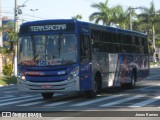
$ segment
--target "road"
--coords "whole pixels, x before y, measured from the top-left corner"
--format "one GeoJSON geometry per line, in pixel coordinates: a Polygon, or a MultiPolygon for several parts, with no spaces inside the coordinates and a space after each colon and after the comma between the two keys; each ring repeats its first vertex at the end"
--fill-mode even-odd
{"type": "Polygon", "coordinates": [[[54,99],[48,100],[44,100],[41,96],[40,94],[20,93],[18,90],[16,85],[12,85],[8,86],[0,87],[0,110],[1,112],[5,111],[18,112],[33,112],[38,113],[36,112],[45,113],[41,115],[56,117],[62,116],[67,117],[74,117],[79,116],[84,117],[88,116],[89,117],[114,117],[112,116],[119,117],[132,117],[137,114],[139,116],[145,114],[145,116],[148,110],[148,114],[156,115],[157,113],[160,116],[160,67],[158,68],[152,68],[150,74],[150,76],[144,80],[137,83],[136,84],[136,88],[131,90],[126,90],[119,88],[112,88],[106,89],[95,98],[93,99],[88,99],[82,94],[69,94],[65,95],[59,94],[55,94],[55,95],[54,99]],[[53,111],[57,111],[54,113],[53,115],[53,111]],[[63,112],[65,111],[71,111],[69,112],[63,112]],[[52,112],[48,112],[48,111],[52,111],[52,112]],[[60,112],[56,112],[58,111],[62,111],[60,112]],[[155,111],[159,111],[158,113],[155,111]]]}

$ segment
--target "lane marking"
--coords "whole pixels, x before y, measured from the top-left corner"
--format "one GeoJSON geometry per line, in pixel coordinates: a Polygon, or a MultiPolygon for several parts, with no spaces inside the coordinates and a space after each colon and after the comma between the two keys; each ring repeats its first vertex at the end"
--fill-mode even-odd
{"type": "Polygon", "coordinates": [[[0,97],[0,99],[3,99],[13,97],[13,95],[6,95],[8,96],[0,97]]]}
{"type": "Polygon", "coordinates": [[[129,90],[125,90],[128,91],[142,90],[145,90],[146,89],[155,87],[160,86],[160,84],[156,84],[155,86],[149,86],[141,88],[129,90]]]}
{"type": "Polygon", "coordinates": [[[46,101],[39,101],[35,102],[29,103],[18,105],[16,106],[29,106],[38,104],[43,103],[46,101]]]}
{"type": "Polygon", "coordinates": [[[7,94],[14,93],[19,93],[19,91],[1,91],[4,93],[9,93],[7,94]]]}
{"type": "MultiPolygon", "coordinates": [[[[23,96],[21,97],[11,96],[11,98],[7,99],[0,100],[0,102],[7,102],[8,101],[15,100],[19,99],[32,97],[36,97],[38,95],[33,95],[31,96],[23,96]]],[[[0,104],[1,106],[1,103],[0,104]]]]}
{"type": "Polygon", "coordinates": [[[59,102],[50,104],[44,105],[42,106],[47,106],[47,107],[51,106],[55,106],[62,105],[73,101],[62,101],[64,102],[59,102]]]}
{"type": "Polygon", "coordinates": [[[0,89],[3,90],[11,90],[9,89],[13,90],[11,89],[17,89],[19,88],[15,85],[9,85],[7,86],[1,86],[0,89]]]}
{"type": "Polygon", "coordinates": [[[111,99],[114,98],[122,96],[123,95],[111,95],[113,96],[109,96],[97,99],[91,100],[89,100],[85,102],[79,102],[81,103],[70,105],[73,106],[82,106],[87,105],[98,102],[111,99]]]}
{"type": "Polygon", "coordinates": [[[3,106],[17,103],[30,101],[34,100],[38,100],[43,98],[41,97],[35,97],[37,98],[33,98],[21,100],[9,102],[5,103],[1,103],[0,106],[3,106]]]}
{"type": "Polygon", "coordinates": [[[122,103],[136,99],[146,96],[144,95],[138,95],[131,97],[120,100],[119,100],[105,104],[99,106],[101,107],[108,107],[122,103]]]}
{"type": "Polygon", "coordinates": [[[77,101],[82,100],[84,99],[78,98],[80,99],[73,100],[63,101],[49,104],[48,104],[42,106],[49,106],[47,107],[52,106],[56,106],[65,104],[77,101]]]}
{"type": "MultiPolygon", "coordinates": [[[[18,105],[16,106],[29,106],[39,104],[48,102],[52,101],[52,99],[47,101],[43,100],[45,101],[40,101],[29,103],[18,105]]],[[[56,93],[58,94],[54,94],[54,97],[62,96],[64,94],[60,94],[56,93]]]]}
{"type": "Polygon", "coordinates": [[[154,102],[160,100],[160,96],[156,96],[158,97],[155,97],[151,99],[140,102],[129,106],[130,107],[141,107],[154,102]]]}

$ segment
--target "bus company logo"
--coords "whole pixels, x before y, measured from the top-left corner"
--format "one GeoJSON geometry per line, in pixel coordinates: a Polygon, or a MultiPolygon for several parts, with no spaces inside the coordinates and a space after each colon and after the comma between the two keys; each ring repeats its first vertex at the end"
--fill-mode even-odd
{"type": "Polygon", "coordinates": [[[43,60],[39,60],[39,66],[45,66],[45,61],[43,60]]]}
{"type": "Polygon", "coordinates": [[[58,75],[63,75],[67,73],[64,71],[60,71],[59,70],[58,75]]]}

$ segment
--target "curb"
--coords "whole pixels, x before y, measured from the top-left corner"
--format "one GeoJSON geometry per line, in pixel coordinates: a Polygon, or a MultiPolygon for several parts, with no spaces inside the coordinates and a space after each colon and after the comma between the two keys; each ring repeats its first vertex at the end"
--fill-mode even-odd
{"type": "Polygon", "coordinates": [[[160,65],[150,65],[150,68],[160,68],[160,65]]]}
{"type": "Polygon", "coordinates": [[[0,85],[0,87],[9,86],[16,85],[14,84],[11,84],[7,85],[0,85]]]}

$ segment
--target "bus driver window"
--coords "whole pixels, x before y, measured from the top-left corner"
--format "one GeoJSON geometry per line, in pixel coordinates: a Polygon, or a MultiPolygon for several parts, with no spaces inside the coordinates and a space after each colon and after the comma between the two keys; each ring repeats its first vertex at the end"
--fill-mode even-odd
{"type": "Polygon", "coordinates": [[[81,35],[81,48],[80,46],[81,50],[81,59],[83,62],[83,59],[90,58],[91,54],[90,56],[91,52],[90,54],[90,41],[89,36],[85,35],[81,35]]]}

